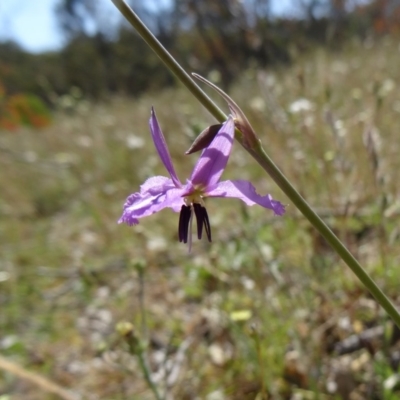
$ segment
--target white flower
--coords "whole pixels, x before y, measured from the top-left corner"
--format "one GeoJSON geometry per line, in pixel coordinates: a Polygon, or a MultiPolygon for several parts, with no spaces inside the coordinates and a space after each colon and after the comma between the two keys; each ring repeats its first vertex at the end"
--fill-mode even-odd
{"type": "Polygon", "coordinates": [[[302,112],[310,111],[314,109],[314,104],[310,101],[304,98],[300,98],[291,103],[289,107],[289,112],[293,114],[296,114],[302,112]]]}

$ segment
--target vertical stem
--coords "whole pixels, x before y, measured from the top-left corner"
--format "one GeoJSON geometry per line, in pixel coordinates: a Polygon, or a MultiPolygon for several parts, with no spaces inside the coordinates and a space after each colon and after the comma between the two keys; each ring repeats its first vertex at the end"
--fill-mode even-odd
{"type": "Polygon", "coordinates": [[[144,352],[143,349],[139,349],[138,353],[137,354],[138,359],[140,368],[142,371],[144,375],[144,377],[148,385],[152,391],[156,399],[157,400],[162,400],[162,398],[151,376],[150,370],[147,362],[144,356],[144,352]]]}
{"type": "Polygon", "coordinates": [[[147,323],[145,306],[144,297],[144,289],[145,285],[144,278],[144,267],[140,266],[138,267],[139,285],[139,291],[138,295],[139,301],[139,305],[141,321],[141,331],[142,339],[147,340],[147,323]]]}
{"type": "Polygon", "coordinates": [[[140,262],[136,265],[137,273],[138,271],[139,283],[139,290],[138,294],[139,304],[141,323],[141,338],[138,344],[135,339],[129,342],[131,353],[137,355],[138,360],[140,368],[148,385],[154,394],[156,399],[157,400],[162,400],[162,398],[155,383],[154,382],[151,375],[151,371],[147,360],[145,351],[148,345],[148,341],[147,322],[145,304],[145,265],[140,262]]]}

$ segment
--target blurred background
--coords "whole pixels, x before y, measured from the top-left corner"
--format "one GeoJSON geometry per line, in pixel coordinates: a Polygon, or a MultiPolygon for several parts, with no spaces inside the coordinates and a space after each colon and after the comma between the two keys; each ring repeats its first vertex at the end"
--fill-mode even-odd
{"type": "MultiPolygon", "coordinates": [[[[214,69],[219,73],[221,83],[226,89],[240,72],[248,68],[260,68],[292,63],[296,55],[316,46],[325,46],[336,50],[347,40],[354,38],[364,39],[370,36],[396,33],[399,29],[399,5],[397,0],[371,1],[286,0],[213,1],[164,1],[136,1],[130,2],[136,11],[162,42],[181,62],[186,69],[194,70],[203,75],[214,69]]],[[[174,85],[172,77],[124,20],[110,1],[80,0],[40,0],[34,3],[22,1],[1,0],[0,9],[0,56],[1,61],[0,80],[6,94],[27,93],[37,96],[48,105],[53,105],[57,97],[69,93],[72,87],[76,87],[86,99],[103,99],[111,94],[124,94],[136,96],[151,88],[156,89],[174,85]]]]}
{"type": "MultiPolygon", "coordinates": [[[[178,216],[169,209],[144,219],[135,228],[117,224],[125,199],[152,175],[167,175],[152,144],[148,127],[151,105],[155,108],[181,182],[188,177],[198,155],[183,155],[194,139],[207,126],[216,122],[175,79],[120,15],[110,0],[0,0],[0,400],[39,399],[204,399],[208,400],[299,399],[392,400],[399,398],[400,333],[365,290],[274,183],[239,145],[235,145],[223,179],[250,179],[260,194],[270,194],[288,206],[285,217],[276,217],[260,207],[246,207],[234,199],[212,199],[207,202],[214,242],[195,241],[191,255],[177,239],[178,216]]],[[[243,109],[273,160],[354,254],[392,300],[399,306],[400,256],[400,142],[400,4],[398,0],[349,1],[343,0],[186,0],[138,1],[128,2],[184,68],[207,77],[228,92],[243,109]]]]}

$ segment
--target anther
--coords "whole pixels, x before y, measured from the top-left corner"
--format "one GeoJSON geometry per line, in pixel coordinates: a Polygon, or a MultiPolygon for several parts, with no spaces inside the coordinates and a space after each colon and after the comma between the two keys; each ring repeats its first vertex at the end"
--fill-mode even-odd
{"type": "Polygon", "coordinates": [[[205,207],[198,203],[194,203],[193,206],[195,212],[197,223],[198,240],[199,238],[200,240],[202,236],[203,224],[205,229],[209,242],[211,242],[211,229],[209,220],[207,212],[205,207]]]}
{"type": "Polygon", "coordinates": [[[189,228],[189,224],[191,219],[191,215],[192,211],[190,206],[182,205],[182,207],[180,213],[178,232],[180,242],[187,243],[188,239],[189,228]]]}

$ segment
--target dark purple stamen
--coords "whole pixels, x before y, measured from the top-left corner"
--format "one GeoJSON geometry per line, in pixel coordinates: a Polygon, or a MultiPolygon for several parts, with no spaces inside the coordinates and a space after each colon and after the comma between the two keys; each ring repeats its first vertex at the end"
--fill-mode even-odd
{"type": "Polygon", "coordinates": [[[204,225],[208,240],[211,242],[211,229],[209,220],[207,212],[205,207],[198,203],[194,203],[193,205],[196,217],[197,223],[198,239],[201,239],[203,226],[204,225]]]}
{"type": "Polygon", "coordinates": [[[187,243],[188,238],[189,226],[191,215],[191,208],[190,206],[182,205],[181,211],[180,214],[178,232],[179,238],[179,242],[182,242],[187,243]]]}

